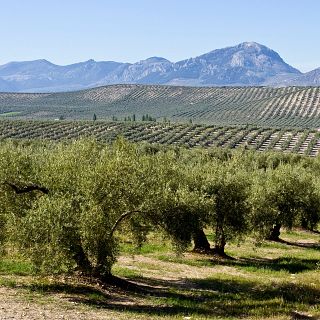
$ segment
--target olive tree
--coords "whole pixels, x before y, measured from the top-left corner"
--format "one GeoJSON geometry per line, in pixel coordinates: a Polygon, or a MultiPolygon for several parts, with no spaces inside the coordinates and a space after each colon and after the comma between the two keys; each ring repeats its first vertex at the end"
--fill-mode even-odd
{"type": "Polygon", "coordinates": [[[274,170],[270,169],[264,172],[260,172],[255,175],[254,184],[251,197],[252,209],[252,228],[264,237],[270,240],[278,241],[281,227],[291,228],[296,225],[301,225],[301,220],[308,224],[313,224],[319,219],[320,199],[312,177],[301,166],[293,166],[289,164],[281,164],[274,170]]]}
{"type": "Polygon", "coordinates": [[[35,169],[34,178],[40,186],[44,186],[48,192],[34,199],[26,209],[24,214],[17,219],[18,230],[16,239],[23,251],[34,263],[37,269],[57,272],[75,270],[105,278],[110,277],[112,266],[116,259],[118,248],[117,230],[124,221],[135,222],[139,219],[158,227],[166,233],[179,248],[185,248],[188,244],[195,219],[191,218],[191,214],[195,214],[203,202],[203,197],[185,183],[184,173],[181,169],[175,152],[160,152],[155,155],[141,152],[137,147],[119,139],[113,146],[103,146],[93,141],[79,141],[68,144],[57,144],[42,150],[42,154],[32,159],[35,169]]]}
{"type": "Polygon", "coordinates": [[[21,231],[20,244],[38,268],[53,271],[62,271],[74,269],[78,269],[84,272],[106,277],[110,274],[111,266],[115,260],[117,245],[113,233],[114,226],[123,214],[140,210],[139,206],[143,198],[143,179],[138,179],[137,168],[143,171],[144,166],[135,154],[134,147],[130,146],[123,142],[119,142],[111,147],[107,146],[103,147],[93,141],[80,141],[67,145],[59,144],[50,150],[37,162],[38,168],[37,176],[50,192],[33,203],[27,214],[20,221],[20,227],[21,231]]]}
{"type": "Polygon", "coordinates": [[[228,241],[236,239],[241,239],[248,231],[248,220],[250,207],[248,201],[249,182],[246,172],[233,166],[227,165],[229,164],[221,165],[209,168],[206,173],[206,180],[203,186],[203,191],[206,197],[212,200],[212,204],[211,208],[207,213],[206,222],[212,227],[214,235],[214,253],[224,256],[225,254],[225,246],[228,241]]]}
{"type": "Polygon", "coordinates": [[[196,221],[193,233],[194,251],[202,253],[214,253],[220,255],[225,255],[224,250],[226,242],[235,239],[239,239],[246,234],[250,208],[247,199],[250,186],[250,179],[251,173],[247,170],[253,170],[254,164],[253,154],[243,150],[233,151],[225,151],[221,157],[222,153],[217,153],[212,150],[204,151],[197,155],[192,165],[186,167],[189,185],[195,190],[199,190],[206,201],[202,205],[202,209],[198,208],[197,215],[194,215],[196,221]],[[212,250],[204,230],[209,228],[213,228],[215,247],[212,250]]]}

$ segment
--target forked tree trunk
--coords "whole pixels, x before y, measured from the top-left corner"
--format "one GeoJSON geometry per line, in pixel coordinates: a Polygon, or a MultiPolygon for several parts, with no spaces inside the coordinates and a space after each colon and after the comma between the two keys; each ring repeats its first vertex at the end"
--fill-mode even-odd
{"type": "Polygon", "coordinates": [[[204,229],[199,229],[194,232],[193,237],[194,243],[194,247],[193,251],[198,252],[206,252],[210,251],[210,245],[205,234],[203,230],[204,229]]]}
{"type": "Polygon", "coordinates": [[[280,234],[281,225],[280,223],[276,223],[270,231],[270,234],[268,238],[266,239],[269,240],[274,241],[278,241],[281,239],[279,238],[280,234]]]}

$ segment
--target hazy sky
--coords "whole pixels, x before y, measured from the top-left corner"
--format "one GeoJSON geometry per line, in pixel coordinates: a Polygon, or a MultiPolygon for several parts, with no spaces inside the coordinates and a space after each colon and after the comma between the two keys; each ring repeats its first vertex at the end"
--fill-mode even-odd
{"type": "Polygon", "coordinates": [[[246,41],[256,41],[277,51],[285,61],[303,71],[308,71],[320,66],[320,0],[157,0],[7,0],[0,0],[0,64],[12,61],[32,60],[43,58],[58,64],[67,64],[92,59],[99,60],[112,60],[124,62],[135,62],[151,56],[162,56],[172,61],[176,61],[199,55],[217,48],[234,45],[246,41]]]}

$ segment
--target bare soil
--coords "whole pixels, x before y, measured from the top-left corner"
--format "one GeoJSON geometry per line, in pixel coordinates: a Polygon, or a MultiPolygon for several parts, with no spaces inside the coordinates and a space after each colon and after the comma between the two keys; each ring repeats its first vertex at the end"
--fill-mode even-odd
{"type": "Polygon", "coordinates": [[[67,320],[110,319],[115,319],[115,315],[109,311],[107,312],[103,310],[86,308],[79,304],[73,301],[69,301],[63,297],[56,295],[51,296],[47,301],[43,300],[39,300],[35,301],[35,298],[29,297],[26,291],[22,289],[0,287],[0,320],[18,319],[29,320],[38,320],[42,319],[59,320],[63,319],[67,320]]]}

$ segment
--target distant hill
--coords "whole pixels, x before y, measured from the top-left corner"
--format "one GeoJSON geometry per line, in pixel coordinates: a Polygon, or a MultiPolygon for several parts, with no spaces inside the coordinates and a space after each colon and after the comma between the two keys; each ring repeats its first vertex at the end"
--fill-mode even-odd
{"type": "Polygon", "coordinates": [[[316,69],[311,71],[294,77],[289,77],[289,78],[284,80],[284,81],[279,82],[279,85],[286,86],[320,86],[320,67],[316,69]]]}
{"type": "MultiPolygon", "coordinates": [[[[112,84],[156,84],[202,86],[252,86],[269,84],[276,85],[284,85],[290,79],[297,79],[301,76],[305,76],[298,70],[285,63],[278,53],[260,44],[253,42],[245,42],[235,46],[215,50],[197,57],[175,62],[159,57],[152,57],[133,64],[109,61],[99,62],[90,60],[65,66],[59,66],[45,60],[40,60],[21,62],[13,62],[0,66],[0,92],[10,91],[15,92],[53,92],[77,90],[112,84]]],[[[307,78],[304,83],[309,83],[307,78]]]]}
{"type": "Polygon", "coordinates": [[[196,87],[157,85],[144,85],[128,84],[126,85],[114,85],[72,92],[56,93],[0,93],[0,118],[31,119],[57,119],[62,118],[68,120],[82,119],[91,120],[95,112],[99,120],[111,120],[116,118],[120,120],[135,116],[137,120],[141,120],[143,116],[147,114],[160,121],[203,123],[213,125],[247,125],[287,127],[320,128],[320,87],[283,87],[279,88],[263,87],[196,87]]]}

